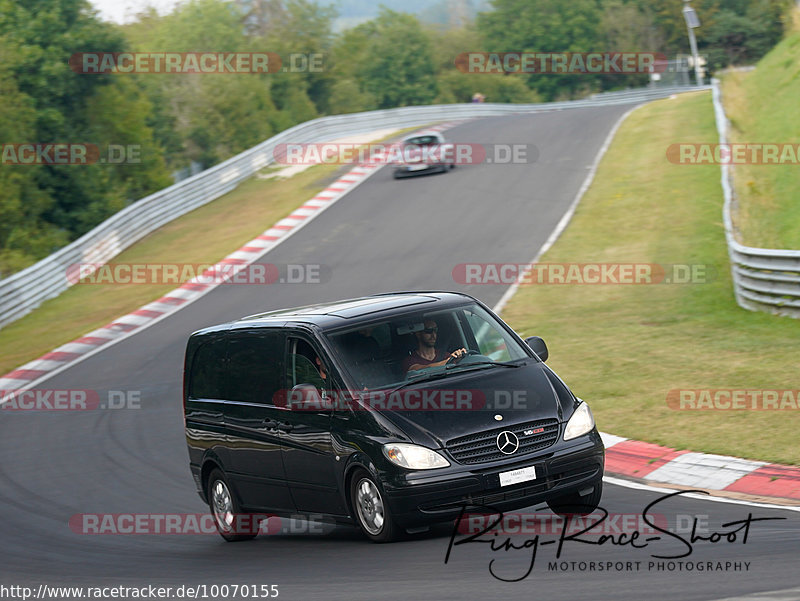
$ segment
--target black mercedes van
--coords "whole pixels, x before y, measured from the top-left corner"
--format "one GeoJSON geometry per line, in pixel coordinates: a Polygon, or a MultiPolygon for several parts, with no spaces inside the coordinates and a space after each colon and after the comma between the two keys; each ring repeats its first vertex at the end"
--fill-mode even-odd
{"type": "Polygon", "coordinates": [[[598,506],[602,492],[604,448],[590,409],[544,363],[549,352],[540,337],[523,340],[480,301],[467,295],[447,292],[406,292],[380,295],[260,314],[194,332],[187,343],[184,376],[184,415],[191,470],[201,498],[208,503],[220,534],[228,541],[252,539],[258,531],[237,528],[239,516],[316,514],[338,523],[354,523],[374,542],[392,541],[400,532],[455,519],[466,505],[512,510],[544,502],[556,513],[589,513],[598,506]]]}

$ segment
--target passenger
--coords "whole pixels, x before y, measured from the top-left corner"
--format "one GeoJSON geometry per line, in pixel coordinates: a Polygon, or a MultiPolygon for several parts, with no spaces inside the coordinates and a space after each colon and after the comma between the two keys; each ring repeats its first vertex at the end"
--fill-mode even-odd
{"type": "Polygon", "coordinates": [[[452,359],[459,359],[467,354],[466,348],[460,348],[448,354],[444,351],[437,351],[436,346],[438,331],[438,325],[433,319],[426,319],[424,323],[424,329],[415,333],[418,341],[418,348],[410,355],[403,360],[403,367],[405,373],[429,367],[438,366],[442,366],[452,359]]]}
{"type": "Polygon", "coordinates": [[[315,363],[317,367],[320,376],[323,381],[327,381],[327,374],[324,365],[321,360],[319,356],[315,356],[315,363]]]}
{"type": "Polygon", "coordinates": [[[379,342],[372,335],[375,327],[367,327],[342,336],[342,347],[351,363],[351,372],[360,387],[365,389],[382,385],[392,377],[381,357],[381,350],[379,342]]]}
{"type": "Polygon", "coordinates": [[[313,354],[314,360],[311,359],[304,354],[296,354],[291,357],[293,359],[287,367],[287,371],[292,385],[303,384],[313,384],[321,392],[326,389],[327,375],[324,366],[319,356],[313,354]]]}
{"type": "Polygon", "coordinates": [[[364,363],[377,359],[380,353],[380,346],[378,342],[372,335],[374,327],[367,327],[347,335],[343,336],[343,345],[351,359],[358,363],[364,363]]]}

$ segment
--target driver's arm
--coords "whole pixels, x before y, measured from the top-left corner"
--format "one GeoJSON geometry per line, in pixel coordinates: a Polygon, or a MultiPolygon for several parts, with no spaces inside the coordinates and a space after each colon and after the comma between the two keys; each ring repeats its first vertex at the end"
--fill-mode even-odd
{"type": "Polygon", "coordinates": [[[450,353],[450,355],[440,364],[446,364],[451,361],[457,361],[461,359],[467,355],[467,350],[462,347],[450,353]]]}
{"type": "Polygon", "coordinates": [[[466,348],[461,348],[456,350],[451,353],[444,359],[440,361],[424,365],[418,364],[412,364],[408,369],[408,371],[412,371],[422,369],[428,367],[434,367],[443,366],[447,364],[448,362],[457,360],[461,358],[467,354],[466,348]]]}

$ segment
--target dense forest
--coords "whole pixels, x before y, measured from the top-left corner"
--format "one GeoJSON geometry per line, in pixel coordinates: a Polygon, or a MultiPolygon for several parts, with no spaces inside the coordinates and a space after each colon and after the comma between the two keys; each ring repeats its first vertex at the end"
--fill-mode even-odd
{"type": "MultiPolygon", "coordinates": [[[[681,0],[492,0],[488,11],[475,14],[470,0],[449,0],[435,4],[440,15],[431,21],[383,8],[375,18],[338,32],[336,6],[307,0],[189,0],[163,16],[150,9],[125,26],[101,21],[86,0],[0,0],[0,142],[7,151],[19,143],[86,143],[101,148],[135,148],[135,159],[83,165],[0,163],[0,277],[5,277],[62,247],[130,203],[174,182],[174,174],[191,166],[207,168],[295,124],[320,116],[408,105],[467,102],[478,91],[490,102],[532,102],[581,97],[590,93],[646,84],[647,75],[468,74],[458,70],[453,59],[462,52],[548,51],[553,52],[657,51],[670,56],[689,52],[681,0]],[[248,74],[80,73],[70,67],[70,58],[77,53],[98,52],[272,52],[282,57],[321,56],[321,68],[248,74]]],[[[693,0],[702,24],[697,30],[699,48],[712,70],[756,61],[781,38],[789,0],[693,0]]]]}

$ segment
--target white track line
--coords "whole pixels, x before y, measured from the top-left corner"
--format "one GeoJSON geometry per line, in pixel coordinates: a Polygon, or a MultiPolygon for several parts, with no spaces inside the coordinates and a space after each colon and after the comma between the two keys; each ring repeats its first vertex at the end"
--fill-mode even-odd
{"type": "MultiPolygon", "coordinates": [[[[795,512],[800,512],[800,507],[794,506],[772,504],[717,496],[712,493],[706,495],[694,493],[685,493],[680,496],[703,501],[708,501],[773,509],[784,510],[795,512]]],[[[659,487],[609,476],[604,476],[603,481],[609,484],[620,486],[633,489],[659,493],[671,493],[682,489],[676,489],[659,487]]]]}

